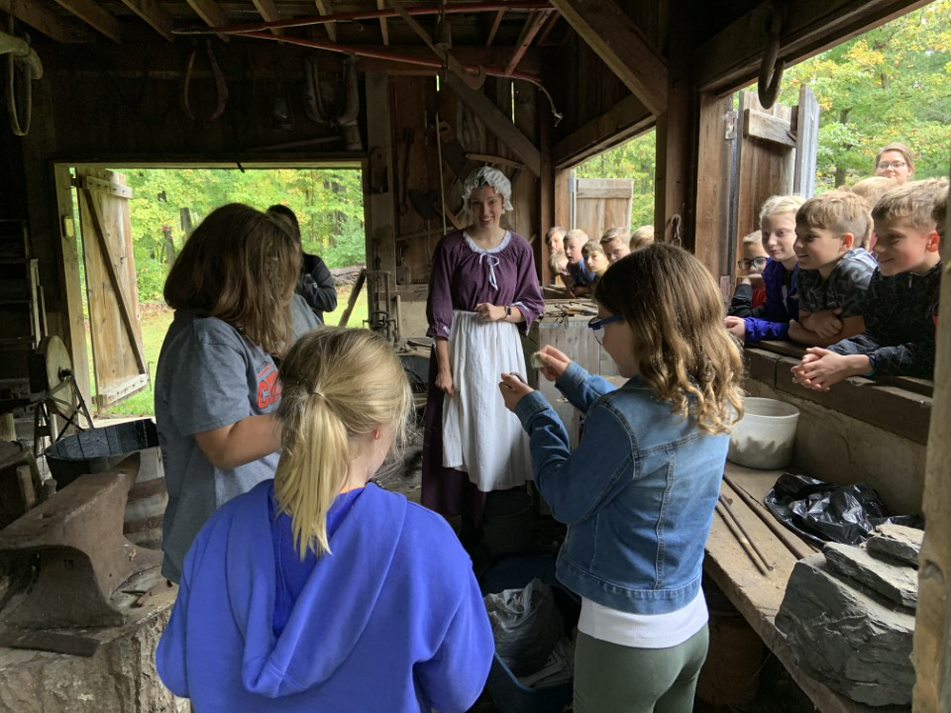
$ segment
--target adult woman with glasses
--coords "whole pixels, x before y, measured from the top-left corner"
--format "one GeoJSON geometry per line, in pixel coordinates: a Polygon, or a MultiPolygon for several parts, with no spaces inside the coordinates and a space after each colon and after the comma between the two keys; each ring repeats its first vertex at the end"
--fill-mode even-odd
{"type": "Polygon", "coordinates": [[[483,167],[475,170],[464,183],[464,203],[472,222],[465,230],[448,234],[438,242],[433,256],[427,312],[429,334],[436,342],[430,368],[430,385],[425,418],[421,503],[448,518],[466,540],[480,528],[487,493],[521,486],[532,478],[528,441],[516,418],[507,412],[492,389],[502,372],[525,373],[525,361],[519,336],[543,313],[544,305],[530,245],[524,238],[500,226],[502,214],[511,209],[511,183],[498,169],[483,167]]]}
{"type": "Polygon", "coordinates": [[[899,184],[903,184],[912,178],[915,169],[912,155],[910,149],[902,143],[894,142],[884,147],[879,153],[876,159],[876,175],[893,179],[899,184]]]}

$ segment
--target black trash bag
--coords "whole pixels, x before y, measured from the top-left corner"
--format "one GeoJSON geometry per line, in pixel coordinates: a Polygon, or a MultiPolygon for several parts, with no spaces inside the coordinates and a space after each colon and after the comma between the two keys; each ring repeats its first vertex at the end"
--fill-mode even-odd
{"type": "Polygon", "coordinates": [[[807,540],[820,547],[828,541],[851,545],[861,545],[870,538],[875,528],[887,522],[921,529],[924,523],[919,516],[888,515],[876,491],[866,484],[841,485],[825,482],[803,475],[784,473],[764,499],[771,512],[788,527],[807,540]]]}
{"type": "Polygon", "coordinates": [[[509,589],[496,594],[489,594],[484,597],[495,640],[497,653],[516,676],[532,674],[544,667],[557,642],[564,636],[564,621],[555,603],[552,588],[536,577],[523,589],[509,589]]]}

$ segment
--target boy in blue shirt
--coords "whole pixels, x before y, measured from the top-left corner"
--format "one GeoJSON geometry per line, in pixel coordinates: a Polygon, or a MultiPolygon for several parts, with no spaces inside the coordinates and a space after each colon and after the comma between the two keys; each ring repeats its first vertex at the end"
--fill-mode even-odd
{"type": "Polygon", "coordinates": [[[872,219],[865,201],[859,195],[846,191],[833,191],[806,201],[797,213],[794,250],[799,261],[800,271],[798,278],[799,316],[790,321],[789,337],[792,341],[811,346],[826,346],[862,333],[865,327],[863,315],[866,292],[877,263],[864,248],[871,234],[872,219]]]}
{"type": "Polygon", "coordinates": [[[872,277],[867,294],[865,312],[866,329],[862,334],[839,342],[828,349],[810,348],[799,364],[792,368],[796,380],[808,388],[823,391],[851,376],[892,376],[903,375],[932,378],[934,366],[941,263],[939,250],[941,238],[933,214],[947,208],[948,182],[942,179],[909,183],[887,192],[872,211],[877,239],[874,251],[880,265],[872,277]]]}

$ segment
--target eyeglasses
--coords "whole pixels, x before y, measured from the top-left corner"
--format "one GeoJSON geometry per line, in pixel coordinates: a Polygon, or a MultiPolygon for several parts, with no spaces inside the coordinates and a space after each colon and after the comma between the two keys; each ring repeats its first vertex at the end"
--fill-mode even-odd
{"type": "Polygon", "coordinates": [[[737,261],[737,265],[740,269],[747,270],[754,268],[761,271],[766,265],[768,261],[768,256],[761,256],[753,259],[741,259],[737,261]]]}
{"type": "Polygon", "coordinates": [[[588,327],[593,330],[596,341],[600,344],[603,343],[604,329],[607,325],[618,322],[623,320],[623,317],[619,315],[614,315],[601,319],[594,317],[588,323],[588,327]]]}
{"type": "Polygon", "coordinates": [[[883,170],[891,169],[896,170],[903,168],[907,165],[905,161],[898,160],[894,161],[883,161],[878,164],[878,169],[883,170]]]}

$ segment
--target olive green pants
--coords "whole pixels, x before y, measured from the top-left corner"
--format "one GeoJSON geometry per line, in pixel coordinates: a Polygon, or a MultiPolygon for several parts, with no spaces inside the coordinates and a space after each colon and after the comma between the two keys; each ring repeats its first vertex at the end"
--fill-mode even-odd
{"type": "Polygon", "coordinates": [[[662,649],[631,648],[599,640],[579,632],[575,652],[573,713],[691,713],[699,674],[706,657],[709,641],[708,627],[704,628],[681,645],[662,649]]]}

